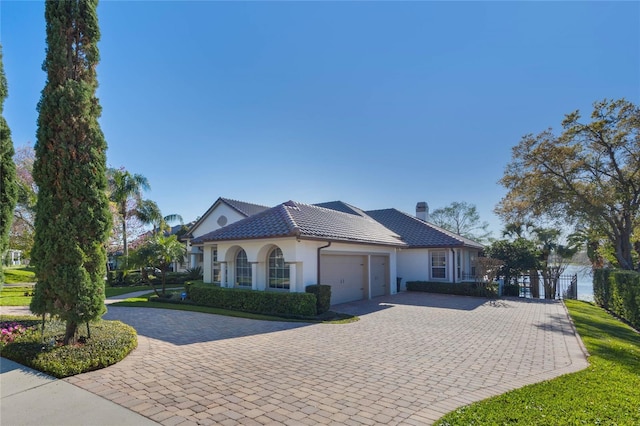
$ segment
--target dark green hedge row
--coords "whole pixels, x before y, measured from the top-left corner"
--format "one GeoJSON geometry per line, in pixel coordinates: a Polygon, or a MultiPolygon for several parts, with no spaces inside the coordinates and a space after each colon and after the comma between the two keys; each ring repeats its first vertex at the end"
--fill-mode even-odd
{"type": "MultiPolygon", "coordinates": [[[[107,284],[110,286],[129,286],[145,284],[139,271],[107,271],[107,284]]],[[[168,272],[166,275],[166,284],[177,285],[181,285],[190,279],[190,275],[185,272],[168,272]]],[[[162,279],[160,274],[157,276],[150,276],[150,283],[157,285],[162,284],[162,279]]]]}
{"type": "Polygon", "coordinates": [[[331,293],[331,286],[327,285],[308,285],[305,290],[307,293],[311,293],[315,295],[317,302],[316,306],[318,315],[322,314],[329,311],[330,307],[331,293]]]}
{"type": "Polygon", "coordinates": [[[284,293],[268,291],[258,291],[230,288],[223,288],[210,284],[206,284],[199,282],[188,282],[186,286],[188,297],[195,304],[219,308],[262,314],[313,317],[317,315],[316,298],[314,294],[308,293],[284,293]]]}
{"type": "Polygon", "coordinates": [[[410,281],[406,283],[407,291],[415,291],[445,294],[484,297],[497,297],[497,284],[493,284],[463,283],[449,283],[437,282],[415,281],[410,281]]]}
{"type": "Polygon", "coordinates": [[[600,306],[614,313],[627,321],[635,328],[640,330],[640,273],[633,271],[604,269],[594,270],[593,289],[595,302],[600,306]]]}

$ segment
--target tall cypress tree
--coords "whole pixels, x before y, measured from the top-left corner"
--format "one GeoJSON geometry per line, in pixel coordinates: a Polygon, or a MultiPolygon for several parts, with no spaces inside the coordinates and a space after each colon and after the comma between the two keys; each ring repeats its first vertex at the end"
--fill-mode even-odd
{"type": "Polygon", "coordinates": [[[4,102],[8,94],[7,82],[4,72],[2,57],[2,51],[0,45],[0,285],[4,284],[3,263],[3,258],[7,249],[9,231],[12,223],[14,210],[16,204],[17,198],[16,167],[13,159],[14,151],[10,130],[3,114],[4,102]]]}
{"type": "Polygon", "coordinates": [[[45,11],[47,50],[43,68],[48,76],[38,107],[39,113],[33,177],[39,188],[35,224],[35,240],[32,256],[38,282],[30,309],[37,314],[50,313],[66,321],[65,345],[73,341],[79,324],[99,318],[104,312],[104,278],[106,271],[106,243],[111,224],[106,193],[106,143],[98,122],[101,110],[96,94],[97,84],[96,69],[99,59],[97,44],[100,36],[97,15],[97,0],[46,1],[45,11]]]}

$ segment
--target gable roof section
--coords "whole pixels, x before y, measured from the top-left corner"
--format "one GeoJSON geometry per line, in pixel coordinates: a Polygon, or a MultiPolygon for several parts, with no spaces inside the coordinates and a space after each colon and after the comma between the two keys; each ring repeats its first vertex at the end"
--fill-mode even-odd
{"type": "Polygon", "coordinates": [[[367,215],[360,209],[347,203],[340,201],[329,201],[331,202],[316,203],[315,206],[326,208],[333,210],[350,214],[354,215],[365,216],[367,215]]]}
{"type": "Polygon", "coordinates": [[[270,208],[269,207],[221,197],[219,197],[211,206],[189,229],[187,233],[182,238],[192,238],[192,233],[209,215],[220,203],[223,203],[235,210],[240,214],[247,217],[257,214],[270,208]]]}
{"type": "Polygon", "coordinates": [[[292,236],[306,239],[401,246],[407,245],[401,241],[400,236],[388,229],[378,222],[368,217],[338,211],[314,205],[305,204],[292,201],[288,201],[272,208],[194,239],[192,243],[197,244],[209,241],[256,239],[292,236]]]}
{"type": "Polygon", "coordinates": [[[462,246],[483,249],[483,245],[470,239],[461,236],[398,210],[393,208],[387,209],[367,211],[366,214],[401,236],[403,240],[411,247],[416,248],[460,247],[462,246]]]}
{"type": "Polygon", "coordinates": [[[251,203],[220,197],[219,199],[221,200],[231,207],[236,210],[243,215],[247,217],[252,216],[261,212],[269,209],[271,207],[251,203]]]}

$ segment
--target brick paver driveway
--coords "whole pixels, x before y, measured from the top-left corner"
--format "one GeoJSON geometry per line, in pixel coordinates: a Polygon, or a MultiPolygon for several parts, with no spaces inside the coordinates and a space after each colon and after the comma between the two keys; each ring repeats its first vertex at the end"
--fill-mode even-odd
{"type": "Polygon", "coordinates": [[[64,379],[166,425],[185,424],[342,424],[352,425],[393,424],[428,424],[456,407],[519,387],[585,368],[588,362],[561,302],[514,300],[489,301],[476,298],[414,293],[403,294],[340,306],[340,311],[358,314],[361,321],[345,325],[266,322],[179,311],[110,307],[106,319],[119,319],[135,327],[139,334],[139,348],[123,361],[106,369],[64,379]]]}

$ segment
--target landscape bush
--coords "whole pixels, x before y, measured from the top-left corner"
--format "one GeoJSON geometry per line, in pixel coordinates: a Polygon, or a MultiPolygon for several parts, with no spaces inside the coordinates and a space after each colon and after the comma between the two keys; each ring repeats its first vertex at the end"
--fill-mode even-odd
{"type": "Polygon", "coordinates": [[[57,320],[45,321],[44,336],[41,329],[42,320],[32,316],[13,317],[9,316],[0,316],[0,325],[5,336],[11,328],[13,335],[9,342],[4,337],[0,343],[0,356],[17,362],[58,378],[66,377],[106,367],[122,360],[137,346],[137,335],[135,329],[119,321],[106,321],[102,320],[90,324],[90,337],[88,337],[86,325],[82,325],[78,328],[79,336],[77,343],[64,346],[60,344],[65,332],[66,323],[57,320]],[[17,333],[15,325],[19,325],[17,333]]]}
{"type": "Polygon", "coordinates": [[[329,311],[330,307],[331,293],[331,285],[310,285],[305,288],[306,293],[310,293],[316,295],[316,304],[317,314],[319,315],[329,311]]]}
{"type": "Polygon", "coordinates": [[[201,282],[188,282],[186,286],[188,298],[191,302],[199,305],[262,314],[308,317],[313,317],[317,316],[316,295],[309,293],[285,293],[269,291],[258,291],[230,288],[223,288],[210,284],[205,284],[201,282]]]}
{"type": "Polygon", "coordinates": [[[432,293],[484,297],[497,297],[497,284],[471,283],[449,283],[439,282],[417,281],[409,281],[406,285],[408,291],[428,292],[432,293]]]}
{"type": "MultiPolygon", "coordinates": [[[[147,283],[143,278],[142,274],[137,270],[126,271],[120,270],[115,271],[108,271],[107,276],[107,285],[115,287],[120,286],[134,286],[149,283],[155,285],[161,285],[162,283],[161,273],[157,272],[153,275],[149,274],[147,283]]],[[[193,279],[193,272],[167,272],[166,277],[166,284],[171,285],[182,285],[187,281],[193,279]]]]}
{"type": "Polygon", "coordinates": [[[594,291],[594,300],[600,306],[612,312],[625,320],[635,328],[640,330],[640,273],[634,271],[622,270],[601,269],[594,271],[593,287],[594,291]]]}

